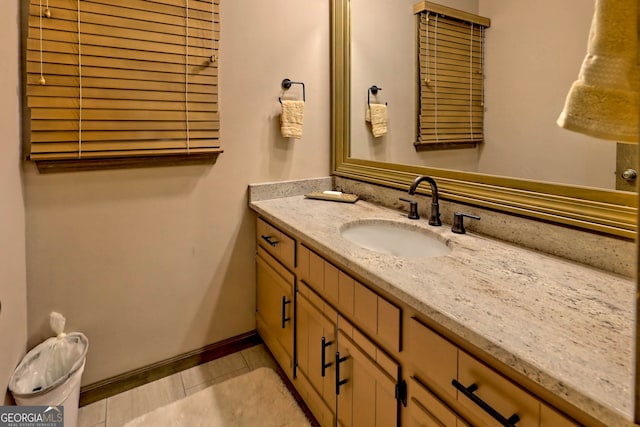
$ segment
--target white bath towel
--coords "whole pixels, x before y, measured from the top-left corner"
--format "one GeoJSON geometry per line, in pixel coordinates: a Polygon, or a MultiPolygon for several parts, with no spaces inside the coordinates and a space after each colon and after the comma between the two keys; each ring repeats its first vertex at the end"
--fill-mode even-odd
{"type": "Polygon", "coordinates": [[[373,136],[377,138],[386,134],[387,132],[387,126],[388,119],[387,106],[384,104],[373,103],[369,105],[365,114],[365,120],[371,123],[371,129],[373,136]]]}
{"type": "Polygon", "coordinates": [[[596,0],[595,12],[590,31],[586,56],[584,60],[577,80],[573,84],[567,97],[564,109],[557,121],[558,125],[564,128],[599,138],[624,142],[638,142],[640,131],[640,65],[639,60],[640,45],[638,41],[638,0],[596,0]]]}
{"type": "Polygon", "coordinates": [[[304,101],[282,100],[281,129],[281,133],[283,137],[300,139],[302,137],[302,133],[304,113],[304,101]]]}

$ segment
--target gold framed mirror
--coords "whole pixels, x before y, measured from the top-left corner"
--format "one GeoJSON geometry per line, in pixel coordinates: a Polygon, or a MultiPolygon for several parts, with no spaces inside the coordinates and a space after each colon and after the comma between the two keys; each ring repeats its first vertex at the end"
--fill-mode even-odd
{"type": "Polygon", "coordinates": [[[332,56],[332,174],[338,176],[406,190],[417,175],[429,175],[437,180],[441,198],[575,227],[630,239],[635,238],[636,232],[637,199],[635,193],[540,181],[448,169],[393,163],[350,157],[351,119],[351,13],[350,0],[331,0],[332,38],[331,42],[332,56]]]}

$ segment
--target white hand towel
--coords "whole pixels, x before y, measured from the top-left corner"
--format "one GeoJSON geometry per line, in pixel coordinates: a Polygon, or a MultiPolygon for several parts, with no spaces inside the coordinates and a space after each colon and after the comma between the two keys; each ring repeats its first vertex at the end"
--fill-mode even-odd
{"type": "Polygon", "coordinates": [[[371,129],[373,136],[377,138],[386,134],[387,132],[387,106],[384,104],[379,104],[370,104],[368,111],[371,113],[367,116],[370,117],[371,129]]]}
{"type": "Polygon", "coordinates": [[[637,142],[640,134],[640,67],[638,61],[639,47],[637,30],[638,14],[638,0],[596,0],[595,12],[590,31],[587,52],[577,81],[574,82],[567,97],[564,109],[557,121],[558,125],[564,128],[599,138],[625,142],[637,142]]]}
{"type": "Polygon", "coordinates": [[[300,101],[282,100],[281,129],[281,133],[283,137],[300,139],[302,136],[302,132],[304,113],[304,101],[300,101]]]}

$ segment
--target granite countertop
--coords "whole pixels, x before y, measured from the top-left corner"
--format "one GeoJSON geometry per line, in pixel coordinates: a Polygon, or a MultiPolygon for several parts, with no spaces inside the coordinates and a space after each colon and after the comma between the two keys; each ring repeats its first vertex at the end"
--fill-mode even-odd
{"type": "Polygon", "coordinates": [[[448,226],[430,227],[425,219],[409,221],[404,213],[362,201],[352,204],[313,200],[297,196],[252,202],[251,208],[287,232],[301,239],[320,254],[335,261],[444,327],[608,426],[628,425],[633,413],[633,360],[632,349],[635,285],[631,280],[575,263],[474,234],[457,235],[448,226]],[[342,237],[339,229],[345,223],[367,219],[385,219],[422,227],[447,242],[452,250],[448,255],[424,259],[397,257],[366,250],[342,237]]]}

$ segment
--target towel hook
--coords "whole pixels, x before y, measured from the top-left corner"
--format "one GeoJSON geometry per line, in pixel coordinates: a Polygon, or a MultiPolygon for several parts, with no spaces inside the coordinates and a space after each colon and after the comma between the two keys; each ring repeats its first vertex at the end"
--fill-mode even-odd
{"type": "MultiPolygon", "coordinates": [[[[284,90],[287,90],[291,88],[292,84],[298,84],[302,85],[303,95],[303,102],[306,102],[306,93],[305,86],[304,82],[299,82],[293,81],[287,78],[286,78],[282,80],[281,85],[284,90]]],[[[279,102],[282,103],[282,100],[280,96],[279,98],[279,102]]]]}
{"type": "MultiPolygon", "coordinates": [[[[370,101],[370,97],[373,93],[374,96],[376,96],[379,90],[380,92],[382,89],[382,88],[375,85],[372,85],[368,90],[368,105],[372,104],[371,103],[370,101]]],[[[385,105],[388,105],[387,101],[386,103],[385,101],[385,105]]]]}

